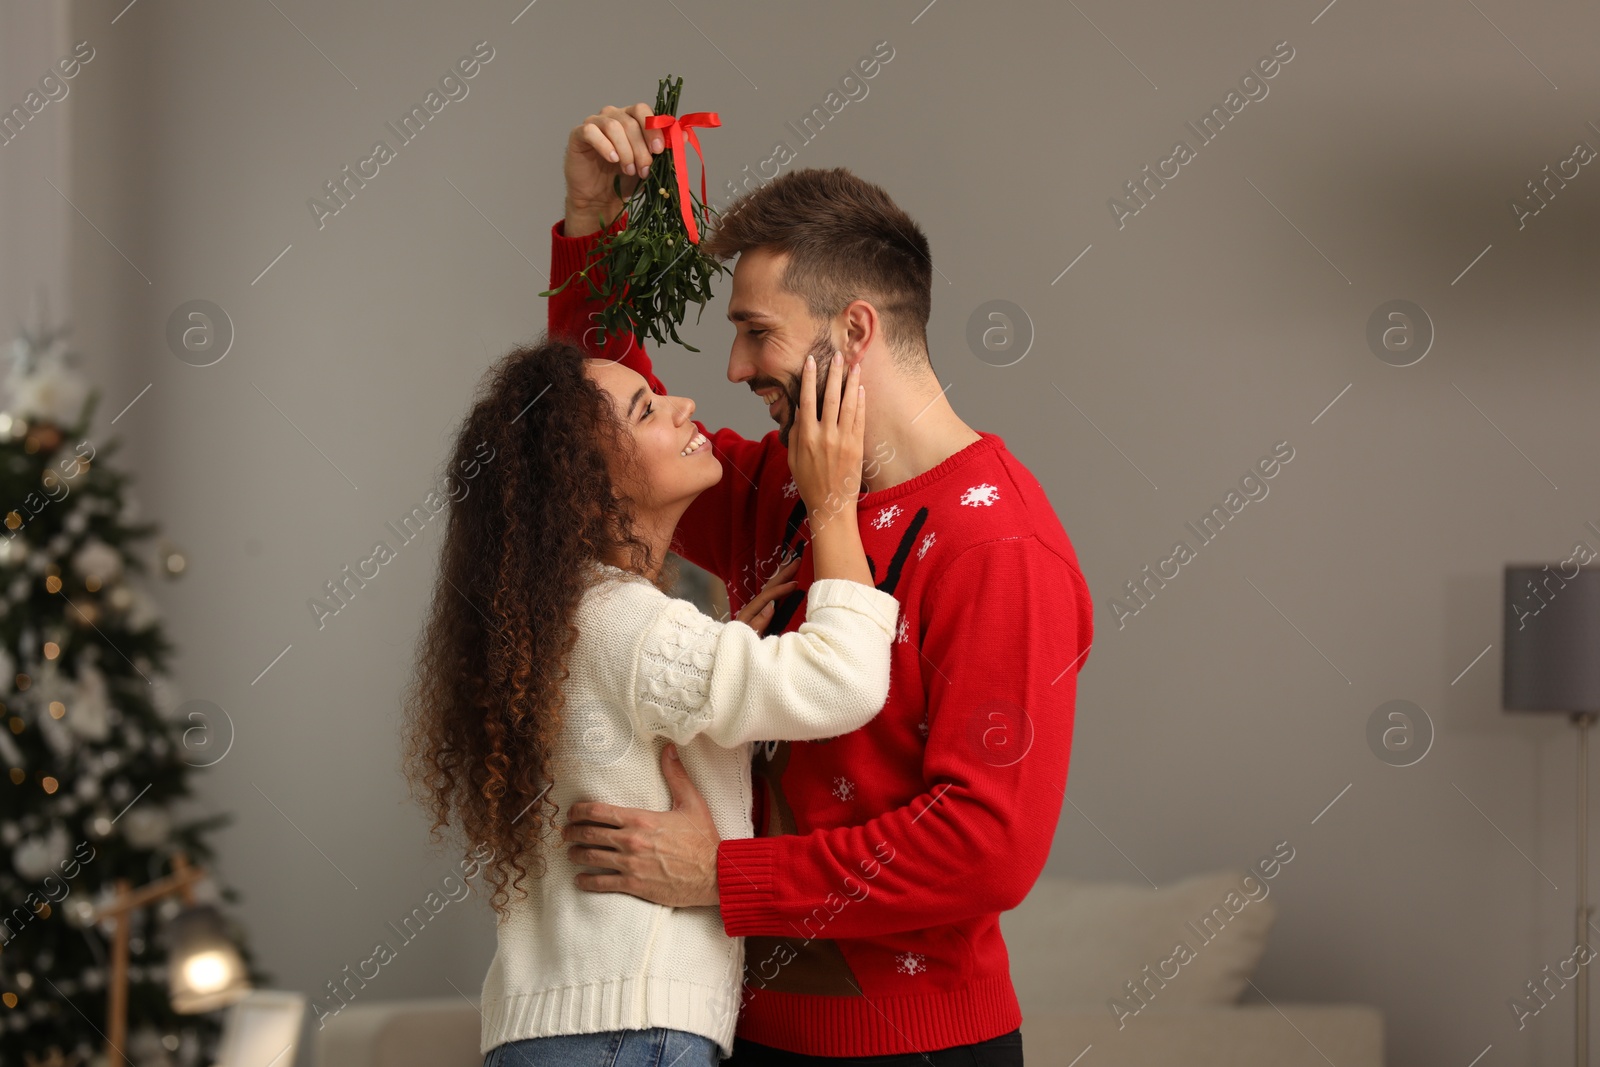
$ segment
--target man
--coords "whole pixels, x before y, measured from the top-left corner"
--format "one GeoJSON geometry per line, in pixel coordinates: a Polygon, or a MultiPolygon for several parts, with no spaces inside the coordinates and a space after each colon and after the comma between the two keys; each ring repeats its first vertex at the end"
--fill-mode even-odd
{"type": "MultiPolygon", "coordinates": [[[[721,216],[702,249],[721,261],[737,256],[727,317],[737,324],[727,374],[765,401],[779,428],[756,441],[702,427],[724,468],[720,484],[701,494],[680,522],[673,548],[726,582],[733,611],[759,594],[768,577],[797,559],[796,588],[776,603],[770,633],[799,627],[810,577],[809,533],[831,510],[808,511],[789,477],[785,444],[797,408],[803,360],[816,357],[821,388],[833,351],[860,367],[867,398],[862,497],[834,504],[855,509],[875,583],[902,603],[887,703],[867,727],[831,740],[754,746],[755,838],[719,841],[697,793],[670,754],[662,760],[675,803],[665,814],[591,803],[573,805],[563,832],[575,863],[616,873],[579,875],[586,890],[628,893],[670,906],[718,905],[727,934],[746,937],[745,987],[734,1058],[737,1063],[799,1063],[807,1057],[903,1057],[906,1063],[1021,1064],[1020,1013],[997,920],[1026,896],[1049,856],[1069,766],[1077,675],[1092,642],[1092,602],[1071,544],[1040,485],[995,435],[972,430],[951,409],[932,369],[926,340],[932,267],[925,235],[881,189],[842,169],[792,171],[744,197],[721,216]]],[[[565,159],[566,215],[552,227],[552,285],[583,268],[607,218],[613,233],[625,223],[611,180],[621,174],[626,197],[663,144],[642,105],[606,108],[571,130],[565,159]]],[[[636,337],[601,337],[581,280],[550,299],[549,332],[581,342],[591,355],[619,359],[665,393],[636,337]]]]}

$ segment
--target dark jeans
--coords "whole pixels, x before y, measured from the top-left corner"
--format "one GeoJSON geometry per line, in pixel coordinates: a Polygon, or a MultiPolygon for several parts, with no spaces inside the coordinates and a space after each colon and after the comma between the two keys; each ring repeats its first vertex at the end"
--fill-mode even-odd
{"type": "Polygon", "coordinates": [[[722,1061],[721,1067],[1023,1067],[1023,1049],[1020,1028],[985,1041],[926,1052],[857,1057],[810,1056],[774,1048],[736,1037],[732,1058],[722,1061]]]}
{"type": "Polygon", "coordinates": [[[487,1053],[482,1067],[717,1067],[720,1050],[715,1041],[699,1035],[667,1028],[651,1028],[586,1034],[551,1036],[518,1040],[501,1044],[487,1053]]]}

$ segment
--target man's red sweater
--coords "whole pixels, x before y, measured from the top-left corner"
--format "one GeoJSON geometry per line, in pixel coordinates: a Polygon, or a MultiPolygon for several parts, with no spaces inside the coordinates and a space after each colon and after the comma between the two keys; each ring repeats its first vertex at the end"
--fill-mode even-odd
{"type": "MultiPolygon", "coordinates": [[[[993,433],[922,474],[858,498],[859,527],[875,583],[901,602],[887,704],[866,727],[826,741],[757,743],[753,760],[756,838],[721,841],[717,857],[721,916],[728,935],[746,937],[745,984],[737,1033],[748,1040],[809,1055],[854,1056],[923,1052],[993,1038],[1021,1025],[998,916],[1022,902],[1046,863],[1064,798],[1073,730],[1076,681],[1092,641],[1092,602],[1074,550],[1039,483],[993,433]]],[[[797,591],[780,601],[767,633],[791,631],[803,621],[805,591],[813,577],[808,520],[775,429],[757,441],[701,425],[724,468],[720,482],[693,501],[677,528],[673,551],[722,578],[736,612],[788,558],[801,555],[797,591]]],[[[620,360],[665,394],[638,339],[613,336],[600,346],[587,289],[580,278],[549,301],[549,336],[569,338],[593,355],[620,360]]],[[[562,220],[552,227],[551,283],[558,285],[584,266],[599,236],[566,237],[562,220]]]]}

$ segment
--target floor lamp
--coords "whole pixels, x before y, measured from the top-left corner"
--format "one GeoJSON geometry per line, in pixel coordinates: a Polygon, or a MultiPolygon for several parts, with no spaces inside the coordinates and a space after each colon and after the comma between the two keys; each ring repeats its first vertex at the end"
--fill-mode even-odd
{"type": "MultiPolygon", "coordinates": [[[[1567,714],[1578,732],[1577,813],[1577,944],[1588,944],[1587,837],[1588,734],[1600,711],[1600,567],[1577,567],[1570,563],[1505,566],[1505,602],[1503,706],[1506,711],[1555,712],[1567,714]]],[[[1575,1050],[1577,1067],[1588,1066],[1588,971],[1585,963],[1576,975],[1575,1050]]]]}
{"type": "Polygon", "coordinates": [[[107,1009],[106,1058],[108,1067],[124,1067],[122,1047],[126,1042],[130,922],[131,913],[174,894],[182,897],[186,907],[167,924],[169,989],[173,1009],[180,1013],[207,1012],[230,1004],[251,992],[243,962],[233,944],[227,939],[221,915],[214,906],[196,903],[193,885],[207,876],[205,870],[190,865],[183,852],[173,855],[173,874],[134,890],[125,879],[117,879],[114,898],[95,912],[94,920],[113,919],[115,924],[107,1009]]]}

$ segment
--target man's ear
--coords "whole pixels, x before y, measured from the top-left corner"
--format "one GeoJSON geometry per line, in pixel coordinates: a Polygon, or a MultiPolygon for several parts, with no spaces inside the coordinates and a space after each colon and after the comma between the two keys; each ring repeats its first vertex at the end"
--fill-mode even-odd
{"type": "Polygon", "coordinates": [[[843,312],[845,334],[843,344],[846,371],[863,360],[881,329],[881,321],[875,308],[866,300],[858,299],[850,303],[843,312]]]}

